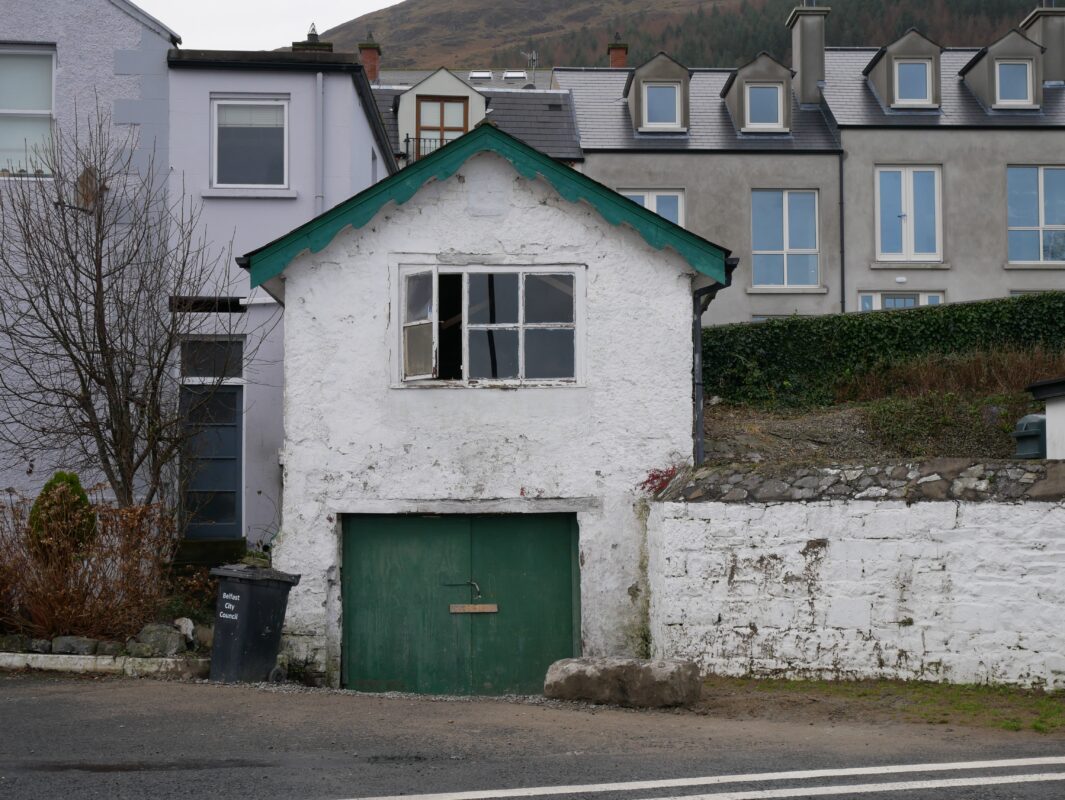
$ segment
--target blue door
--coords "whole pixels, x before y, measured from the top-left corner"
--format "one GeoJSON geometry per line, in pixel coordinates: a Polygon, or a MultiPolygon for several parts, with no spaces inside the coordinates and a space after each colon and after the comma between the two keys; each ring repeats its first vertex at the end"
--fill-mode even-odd
{"type": "Polygon", "coordinates": [[[242,505],[242,388],[238,386],[213,386],[207,387],[185,386],[182,390],[182,401],[190,435],[182,463],[182,514],[185,538],[199,540],[241,539],[242,535],[241,509],[242,505]]]}

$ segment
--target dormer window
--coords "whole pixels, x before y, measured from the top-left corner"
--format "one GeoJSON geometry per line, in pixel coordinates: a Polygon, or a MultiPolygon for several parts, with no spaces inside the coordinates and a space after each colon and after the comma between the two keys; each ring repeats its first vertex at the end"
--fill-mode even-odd
{"type": "Polygon", "coordinates": [[[995,65],[996,85],[996,107],[1031,107],[1034,103],[1032,81],[1032,62],[1028,60],[998,60],[995,65]]]}
{"type": "Polygon", "coordinates": [[[747,83],[745,88],[746,94],[746,121],[745,130],[784,130],[783,85],[778,83],[747,83]]]}
{"type": "Polygon", "coordinates": [[[895,74],[894,78],[895,92],[895,105],[902,106],[928,106],[933,104],[932,77],[932,61],[928,59],[895,59],[895,74]]]}
{"type": "Polygon", "coordinates": [[[679,83],[668,83],[644,82],[643,90],[644,127],[649,128],[676,129],[681,127],[681,89],[679,83]]]}

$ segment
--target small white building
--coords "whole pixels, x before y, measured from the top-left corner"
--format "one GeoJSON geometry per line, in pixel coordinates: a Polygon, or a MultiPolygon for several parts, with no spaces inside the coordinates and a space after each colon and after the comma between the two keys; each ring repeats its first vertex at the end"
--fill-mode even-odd
{"type": "Polygon", "coordinates": [[[693,394],[700,368],[692,336],[705,305],[728,280],[727,252],[488,125],[483,126],[243,259],[253,286],[263,286],[285,305],[284,490],[282,531],[275,542],[274,565],[303,576],[290,598],[286,642],[293,660],[332,683],[360,689],[476,693],[539,691],[548,663],[563,656],[640,653],[646,647],[645,488],[650,473],[691,462],[696,418],[693,394]]]}

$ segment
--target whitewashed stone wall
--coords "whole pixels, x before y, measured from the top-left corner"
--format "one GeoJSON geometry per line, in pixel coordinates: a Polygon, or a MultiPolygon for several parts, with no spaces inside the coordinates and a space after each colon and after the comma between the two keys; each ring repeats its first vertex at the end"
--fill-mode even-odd
{"type": "Polygon", "coordinates": [[[565,202],[545,182],[525,180],[499,156],[484,153],[471,158],[451,180],[430,183],[403,206],[388,205],[362,230],[341,232],[326,249],[298,257],[286,271],[285,368],[285,467],[283,525],[274,548],[274,566],[303,576],[291,595],[285,628],[291,657],[337,682],[341,643],[340,528],[343,514],[576,512],[579,528],[583,644],[587,655],[632,654],[646,638],[646,592],[641,567],[645,537],[645,494],[637,488],[652,469],[690,461],[692,420],[691,269],[674,251],[654,251],[632,229],[608,225],[589,205],[565,202]],[[572,265],[584,273],[583,324],[578,331],[586,364],[584,385],[548,388],[408,388],[395,383],[399,355],[394,266],[399,263],[425,263],[426,258],[443,264],[572,265]]]}
{"type": "Polygon", "coordinates": [[[653,505],[648,523],[652,642],[655,656],[694,658],[708,674],[842,678],[872,677],[1019,684],[1065,689],[1065,502],[1002,503],[863,501],[827,501],[806,504],[660,503],[653,505]]]}

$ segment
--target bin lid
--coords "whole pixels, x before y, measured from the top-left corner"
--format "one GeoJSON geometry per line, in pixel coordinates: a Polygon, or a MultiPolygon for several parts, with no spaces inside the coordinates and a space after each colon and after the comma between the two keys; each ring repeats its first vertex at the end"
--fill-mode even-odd
{"type": "Polygon", "coordinates": [[[249,581],[277,581],[295,585],[299,583],[301,575],[287,573],[268,568],[237,563],[214,568],[210,570],[210,575],[214,577],[228,578],[249,581]]]}
{"type": "Polygon", "coordinates": [[[1041,414],[1032,414],[1022,417],[1018,422],[1015,429],[1015,433],[1030,432],[1035,433],[1045,431],[1046,423],[1046,416],[1041,414]]]}

